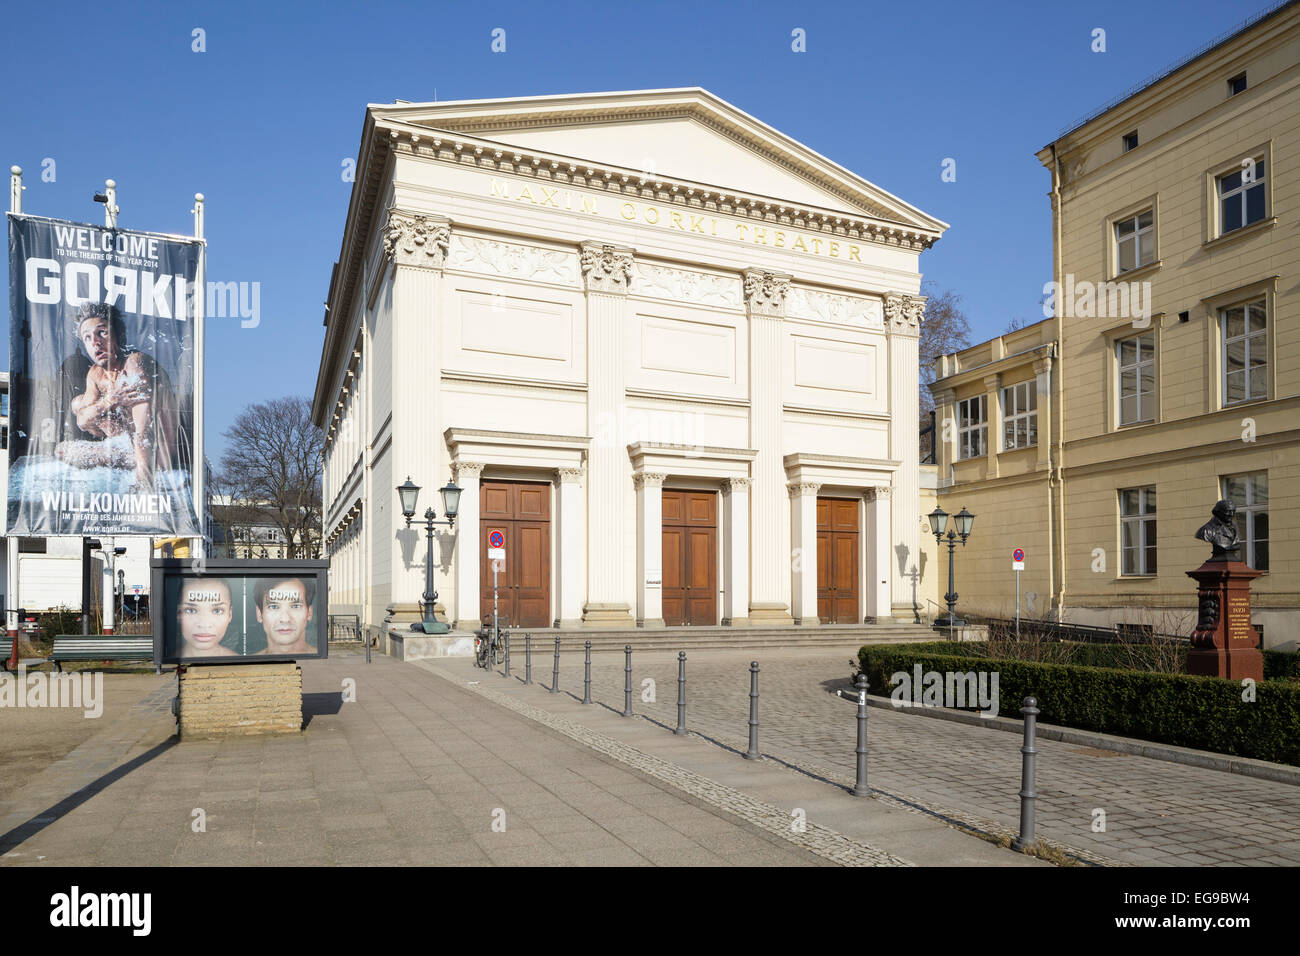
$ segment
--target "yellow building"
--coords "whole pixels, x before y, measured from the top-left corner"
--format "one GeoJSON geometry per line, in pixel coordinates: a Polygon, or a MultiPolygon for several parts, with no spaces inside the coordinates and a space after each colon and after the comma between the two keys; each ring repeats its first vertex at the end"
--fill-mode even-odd
{"type": "Polygon", "coordinates": [[[1209,546],[1193,537],[1220,496],[1235,500],[1244,560],[1267,573],[1254,584],[1254,619],[1268,647],[1295,648],[1300,611],[1300,551],[1293,533],[1300,479],[1300,237],[1300,3],[1269,12],[1076,126],[1036,154],[1051,176],[1054,277],[1044,288],[1046,320],[938,360],[934,388],[940,432],[937,457],[940,505],[950,513],[965,507],[977,515],[973,536],[957,556],[959,610],[1001,617],[1016,613],[1012,549],[1025,549],[1022,612],[1081,623],[1152,625],[1161,632],[1189,633],[1194,625],[1195,584],[1184,574],[1208,558],[1209,546]]]}

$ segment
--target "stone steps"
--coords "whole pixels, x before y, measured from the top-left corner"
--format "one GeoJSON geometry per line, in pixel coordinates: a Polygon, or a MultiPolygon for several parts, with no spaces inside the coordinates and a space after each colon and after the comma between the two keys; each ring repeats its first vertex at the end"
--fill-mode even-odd
{"type": "Polygon", "coordinates": [[[819,648],[856,648],[866,644],[912,643],[942,639],[931,629],[922,625],[865,625],[861,626],[840,626],[769,628],[706,627],[653,629],[632,628],[592,630],[576,629],[543,629],[511,631],[512,657],[523,652],[525,632],[532,634],[534,655],[553,653],[555,637],[559,635],[561,650],[565,653],[582,651],[586,641],[591,641],[594,652],[621,651],[629,644],[637,651],[656,651],[750,649],[792,650],[819,648]]]}

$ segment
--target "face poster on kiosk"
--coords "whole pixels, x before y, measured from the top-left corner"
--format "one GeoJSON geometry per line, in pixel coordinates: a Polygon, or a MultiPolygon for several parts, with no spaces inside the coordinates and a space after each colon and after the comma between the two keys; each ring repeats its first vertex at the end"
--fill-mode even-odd
{"type": "Polygon", "coordinates": [[[160,664],[224,663],[288,661],[328,657],[327,605],[327,561],[223,560],[196,561],[157,559],[152,562],[154,605],[154,658],[160,664]]]}

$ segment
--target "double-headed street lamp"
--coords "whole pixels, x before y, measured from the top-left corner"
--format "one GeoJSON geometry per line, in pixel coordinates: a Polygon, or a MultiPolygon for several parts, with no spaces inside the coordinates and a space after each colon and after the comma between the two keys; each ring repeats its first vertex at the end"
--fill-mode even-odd
{"type": "MultiPolygon", "coordinates": [[[[427,508],[424,516],[427,534],[426,582],[423,598],[422,620],[413,624],[411,629],[428,634],[443,634],[449,632],[451,625],[436,620],[434,610],[438,595],[434,585],[434,524],[446,524],[451,530],[457,515],[461,488],[450,482],[440,489],[446,521],[435,521],[436,515],[431,507],[427,508]]],[[[406,522],[406,527],[410,528],[415,514],[418,495],[421,489],[408,475],[406,482],[396,488],[406,522]]]]}
{"type": "Polygon", "coordinates": [[[949,574],[948,593],[944,596],[949,611],[946,617],[935,621],[936,626],[952,627],[965,625],[964,621],[957,619],[955,612],[955,606],[958,596],[955,589],[954,570],[954,558],[956,542],[959,536],[963,547],[970,536],[975,516],[964,508],[957,514],[952,516],[955,529],[949,528],[947,520],[950,516],[937,506],[929,516],[931,530],[938,543],[942,545],[945,528],[947,530],[947,539],[949,550],[949,574]]]}

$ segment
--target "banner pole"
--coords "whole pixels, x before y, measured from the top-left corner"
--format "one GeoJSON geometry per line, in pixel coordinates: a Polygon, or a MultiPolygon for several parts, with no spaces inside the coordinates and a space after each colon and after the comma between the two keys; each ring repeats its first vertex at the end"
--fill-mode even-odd
{"type": "Polygon", "coordinates": [[[120,210],[116,203],[116,185],[114,179],[107,179],[105,194],[106,198],[105,207],[105,224],[106,228],[113,229],[117,229],[117,216],[120,210]]]}
{"type": "MultiPolygon", "coordinates": [[[[192,557],[205,557],[207,529],[204,425],[205,393],[204,389],[206,278],[206,244],[200,246],[194,293],[195,335],[194,363],[194,391],[195,401],[194,416],[193,457],[195,510],[199,531],[196,547],[192,549],[192,557]]],[[[193,210],[195,239],[203,240],[205,229],[205,201],[203,193],[195,193],[193,210]]]]}
{"type": "MultiPolygon", "coordinates": [[[[16,671],[18,660],[18,609],[19,605],[18,584],[18,540],[16,536],[6,534],[6,584],[5,623],[8,637],[11,644],[10,668],[16,671]]],[[[22,214],[22,168],[14,164],[11,168],[10,211],[15,214],[22,214]]],[[[12,377],[10,383],[12,388],[12,377]]]]}

